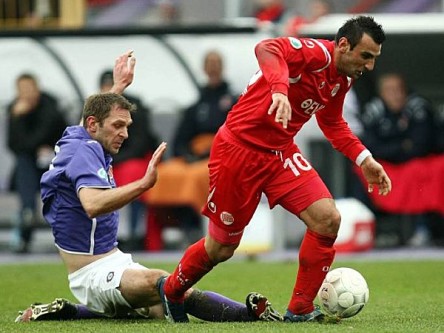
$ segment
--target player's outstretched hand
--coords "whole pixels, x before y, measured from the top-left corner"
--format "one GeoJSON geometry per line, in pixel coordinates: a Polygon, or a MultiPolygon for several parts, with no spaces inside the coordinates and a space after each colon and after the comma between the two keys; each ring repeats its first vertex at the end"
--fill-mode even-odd
{"type": "Polygon", "coordinates": [[[132,49],[119,56],[116,60],[113,71],[113,76],[114,84],[110,91],[111,92],[119,94],[122,94],[126,87],[127,87],[132,83],[134,76],[134,72],[136,61],[136,59],[133,54],[132,49]]]}
{"type": "Polygon", "coordinates": [[[373,192],[375,186],[377,186],[379,195],[387,195],[391,190],[392,186],[391,181],[381,164],[376,161],[372,156],[368,156],[361,165],[362,172],[368,183],[368,192],[373,192]]]}
{"type": "Polygon", "coordinates": [[[157,180],[157,167],[161,161],[164,153],[168,145],[164,142],[162,142],[158,147],[153,154],[151,159],[148,165],[145,176],[147,183],[147,188],[150,188],[154,186],[157,180]]]}
{"type": "Polygon", "coordinates": [[[289,102],[288,98],[285,94],[279,93],[272,93],[272,103],[268,111],[268,114],[271,115],[275,112],[275,122],[279,122],[283,124],[283,128],[287,129],[288,123],[291,119],[292,112],[291,111],[291,106],[289,102]]]}

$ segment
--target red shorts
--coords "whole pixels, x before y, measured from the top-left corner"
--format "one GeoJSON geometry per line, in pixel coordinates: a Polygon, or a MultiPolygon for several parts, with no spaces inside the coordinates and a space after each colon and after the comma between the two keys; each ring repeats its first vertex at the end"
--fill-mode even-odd
{"type": "Polygon", "coordinates": [[[260,201],[263,192],[266,195],[271,209],[279,204],[292,213],[298,215],[309,206],[316,201],[323,198],[333,198],[318,174],[300,152],[297,146],[293,144],[284,151],[277,151],[261,150],[241,142],[225,127],[222,127],[215,138],[212,148],[209,162],[210,182],[210,193],[206,205],[201,212],[210,219],[209,233],[217,241],[224,244],[236,244],[240,242],[244,229],[250,221],[260,201]]]}

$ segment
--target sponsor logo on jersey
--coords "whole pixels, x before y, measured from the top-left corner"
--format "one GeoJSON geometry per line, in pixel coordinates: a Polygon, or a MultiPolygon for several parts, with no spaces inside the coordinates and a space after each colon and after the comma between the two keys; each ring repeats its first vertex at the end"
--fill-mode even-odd
{"type": "Polygon", "coordinates": [[[319,89],[320,89],[324,88],[325,84],[325,81],[321,82],[321,83],[318,88],[319,89]]]}
{"type": "Polygon", "coordinates": [[[314,99],[305,99],[307,100],[302,101],[300,105],[303,110],[304,113],[311,116],[312,115],[326,106],[322,104],[313,100],[314,99]]]}
{"type": "Polygon", "coordinates": [[[108,175],[105,169],[104,168],[100,168],[97,172],[97,175],[101,178],[107,180],[108,180],[108,175]]]}
{"type": "Polygon", "coordinates": [[[302,48],[302,44],[300,40],[296,38],[292,37],[289,37],[289,40],[292,47],[296,49],[300,49],[302,48]]]}
{"type": "Polygon", "coordinates": [[[226,225],[230,225],[234,223],[234,218],[231,213],[226,212],[222,212],[220,215],[220,218],[222,222],[226,225]]]}

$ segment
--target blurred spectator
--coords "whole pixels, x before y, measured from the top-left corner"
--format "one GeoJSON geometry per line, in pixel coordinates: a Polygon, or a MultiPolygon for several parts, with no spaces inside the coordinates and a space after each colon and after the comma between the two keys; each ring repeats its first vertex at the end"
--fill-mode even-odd
{"type": "Polygon", "coordinates": [[[200,96],[198,101],[186,110],[182,119],[178,127],[174,142],[174,156],[179,157],[184,157],[188,162],[192,162],[208,158],[212,140],[208,142],[207,146],[197,144],[197,138],[201,135],[205,135],[210,134],[211,138],[216,133],[218,129],[224,122],[228,112],[235,101],[235,98],[231,92],[228,83],[224,80],[223,73],[223,60],[221,54],[217,51],[210,51],[205,55],[203,67],[205,73],[207,77],[207,84],[200,89],[200,96]]]}
{"type": "Polygon", "coordinates": [[[376,7],[383,1],[379,0],[359,0],[356,2],[347,9],[347,12],[351,14],[357,14],[374,12],[376,7]]]}
{"type": "MultiPolygon", "coordinates": [[[[151,113],[149,109],[145,107],[139,98],[125,93],[124,96],[133,104],[137,106],[137,111],[131,114],[133,122],[128,130],[130,136],[124,142],[121,147],[119,153],[113,156],[113,175],[116,182],[117,186],[122,186],[132,182],[142,177],[146,171],[146,166],[151,158],[152,154],[157,147],[159,142],[157,136],[153,133],[151,125],[151,113]]],[[[143,249],[143,236],[140,232],[141,221],[145,219],[145,214],[147,211],[145,204],[139,200],[135,200],[128,205],[129,211],[129,225],[128,234],[129,238],[126,242],[122,242],[121,246],[125,247],[129,250],[139,250],[143,249]]],[[[104,93],[109,91],[113,85],[113,71],[110,69],[103,72],[100,77],[100,92],[104,93]]]]}
{"type": "MultiPolygon", "coordinates": [[[[209,183],[208,174],[208,159],[211,146],[215,133],[224,122],[228,112],[236,100],[223,76],[223,60],[221,54],[217,51],[210,51],[204,56],[204,71],[207,77],[207,84],[201,88],[199,100],[193,105],[184,111],[183,117],[178,126],[172,148],[174,157],[168,161],[159,165],[158,171],[159,179],[155,186],[147,193],[146,198],[149,205],[166,206],[176,206],[168,216],[176,216],[187,237],[187,243],[192,243],[201,238],[203,234],[200,211],[207,199],[209,183]]],[[[149,244],[149,250],[159,250],[154,246],[149,244]]]]}
{"type": "Polygon", "coordinates": [[[435,129],[435,147],[436,153],[440,154],[444,153],[444,104],[441,104],[437,109],[435,115],[434,121],[435,129]]]}
{"type": "Polygon", "coordinates": [[[442,9],[442,1],[438,0],[419,0],[415,1],[407,0],[396,0],[392,1],[379,1],[379,5],[374,6],[374,10],[381,13],[421,13],[439,11],[442,9]]]}
{"type": "Polygon", "coordinates": [[[151,6],[143,17],[138,21],[142,25],[167,25],[171,24],[178,23],[180,19],[180,8],[181,2],[177,0],[156,0],[153,6],[151,6]]]}
{"type": "Polygon", "coordinates": [[[181,1],[175,0],[95,0],[90,3],[88,7],[87,24],[90,26],[123,26],[146,25],[166,25],[175,23],[179,20],[181,1]]]}
{"type": "Polygon", "coordinates": [[[281,22],[286,10],[285,2],[282,0],[255,0],[255,8],[254,17],[256,18],[258,26],[266,26],[272,23],[276,24],[281,22]]]}
{"type": "Polygon", "coordinates": [[[363,139],[375,157],[391,162],[398,163],[404,162],[417,157],[426,156],[434,151],[433,121],[434,111],[432,105],[422,97],[413,92],[409,91],[405,81],[401,75],[396,73],[388,73],[381,76],[378,81],[378,88],[379,96],[375,98],[366,105],[362,118],[365,130],[363,139]]]}
{"type": "Polygon", "coordinates": [[[291,16],[283,22],[284,35],[291,36],[299,36],[299,30],[305,25],[314,23],[321,17],[325,16],[331,12],[331,3],[326,0],[311,0],[308,5],[309,6],[307,15],[296,14],[291,16]]]}
{"type": "MultiPolygon", "coordinates": [[[[397,73],[382,74],[378,81],[378,91],[379,95],[366,104],[362,118],[364,129],[362,140],[376,159],[391,163],[404,163],[420,157],[424,157],[435,152],[434,123],[433,124],[434,111],[430,103],[414,92],[409,90],[403,77],[397,73]]],[[[426,214],[419,214],[413,217],[416,225],[414,234],[407,244],[413,246],[423,246],[429,244],[430,238],[430,233],[426,214]]]]}
{"type": "Polygon", "coordinates": [[[111,6],[119,1],[120,0],[87,0],[87,5],[86,22],[89,23],[96,19],[96,17],[102,13],[105,10],[111,6]]]}
{"type": "Polygon", "coordinates": [[[33,75],[25,73],[19,76],[16,80],[17,93],[15,98],[8,107],[8,146],[15,156],[15,165],[12,182],[12,188],[18,192],[20,203],[20,210],[15,229],[14,237],[11,244],[14,251],[23,253],[28,252],[31,243],[33,230],[39,219],[37,196],[41,176],[48,168],[54,155],[54,145],[61,136],[67,124],[59,109],[57,99],[45,92],[41,91],[36,79],[33,75]]]}
{"type": "Polygon", "coordinates": [[[46,25],[54,25],[54,21],[59,15],[59,1],[43,0],[23,0],[17,1],[0,1],[0,17],[8,21],[7,24],[15,25],[15,24],[23,26],[27,28],[37,28],[46,25]]]}

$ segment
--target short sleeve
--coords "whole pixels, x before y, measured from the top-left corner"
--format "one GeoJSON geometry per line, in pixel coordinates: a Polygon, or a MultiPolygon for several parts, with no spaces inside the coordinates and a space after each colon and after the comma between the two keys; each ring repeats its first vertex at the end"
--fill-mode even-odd
{"type": "Polygon", "coordinates": [[[103,149],[97,141],[90,141],[87,143],[83,143],[76,152],[66,170],[67,175],[72,182],[78,192],[80,188],[86,187],[101,188],[111,188],[112,186],[110,182],[104,156],[103,149]]]}

